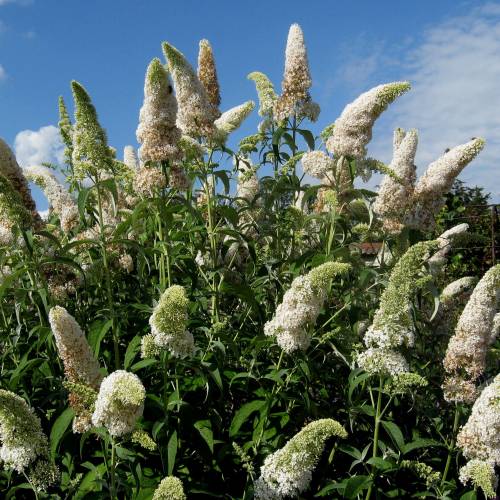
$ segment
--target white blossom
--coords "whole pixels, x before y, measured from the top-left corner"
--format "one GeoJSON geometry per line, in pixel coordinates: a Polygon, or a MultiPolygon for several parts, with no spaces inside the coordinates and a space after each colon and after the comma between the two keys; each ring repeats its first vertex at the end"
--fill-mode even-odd
{"type": "Polygon", "coordinates": [[[411,85],[407,82],[393,82],[375,87],[364,93],[346,107],[336,121],[332,133],[326,142],[327,149],[338,157],[343,156],[362,160],[366,155],[366,147],[372,136],[372,128],[375,121],[395,99],[408,90],[411,85]]]}
{"type": "Polygon", "coordinates": [[[101,384],[95,405],[95,409],[92,418],[92,423],[96,426],[105,426],[112,436],[120,436],[130,433],[134,430],[138,418],[142,415],[143,411],[146,392],[141,380],[134,374],[122,370],[118,370],[103,379],[101,384]]]}

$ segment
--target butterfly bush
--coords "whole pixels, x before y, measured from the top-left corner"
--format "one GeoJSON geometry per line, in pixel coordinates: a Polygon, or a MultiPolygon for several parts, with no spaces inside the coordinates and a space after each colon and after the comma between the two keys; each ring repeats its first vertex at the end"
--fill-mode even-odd
{"type": "Polygon", "coordinates": [[[260,470],[260,476],[256,482],[255,497],[259,500],[277,500],[297,496],[307,490],[311,481],[312,473],[319,460],[328,439],[332,437],[347,438],[347,433],[340,423],[332,419],[321,419],[308,424],[283,447],[266,458],[260,470]]]}
{"type": "Polygon", "coordinates": [[[204,39],[199,42],[198,67],[197,76],[205,89],[210,103],[216,108],[220,105],[221,101],[220,90],[217,74],[216,66],[213,51],[209,41],[204,39]]]}
{"type": "Polygon", "coordinates": [[[142,350],[145,357],[153,355],[162,350],[168,350],[173,356],[180,357],[191,355],[194,349],[194,339],[192,334],[186,329],[186,325],[188,317],[187,310],[189,303],[185,290],[182,286],[174,285],[165,290],[160,298],[158,303],[154,309],[149,321],[152,333],[142,338],[142,350]]]}
{"type": "Polygon", "coordinates": [[[144,89],[144,102],[139,114],[139,123],[136,134],[138,141],[141,145],[139,152],[142,162],[153,162],[170,160],[175,161],[181,158],[181,152],[178,146],[178,142],[181,136],[181,130],[176,126],[177,108],[177,101],[173,93],[173,88],[167,72],[159,59],[155,58],[150,63],[147,70],[144,89]]]}
{"type": "Polygon", "coordinates": [[[310,73],[307,53],[302,30],[298,24],[293,24],[290,28],[287,41],[285,56],[285,67],[282,85],[282,94],[276,99],[273,109],[273,115],[279,121],[294,117],[307,117],[312,121],[316,121],[320,111],[319,107],[316,103],[312,102],[309,90],[312,84],[310,73]]]}
{"type": "Polygon", "coordinates": [[[370,373],[380,373],[394,375],[408,370],[408,365],[403,355],[395,350],[403,346],[412,347],[414,343],[414,326],[410,312],[411,300],[416,290],[428,281],[429,275],[423,271],[423,265],[433,251],[439,248],[439,244],[435,241],[418,243],[410,248],[400,259],[394,267],[389,278],[388,284],[382,295],[372,323],[364,337],[364,343],[368,349],[360,354],[357,359],[358,365],[370,373]]]}
{"type": "Polygon", "coordinates": [[[274,316],[271,321],[267,322],[264,327],[264,335],[276,337],[277,343],[284,351],[289,353],[298,350],[306,350],[311,340],[310,328],[314,325],[327,296],[327,286],[329,280],[345,274],[350,268],[349,264],[334,262],[328,262],[310,271],[307,275],[300,276],[293,281],[290,289],[285,292],[282,302],[277,308],[274,316]]]}
{"type": "Polygon", "coordinates": [[[176,477],[172,476],[168,476],[162,480],[153,495],[152,500],[186,500],[187,496],[186,498],[181,480],[176,477]]]}
{"type": "Polygon", "coordinates": [[[112,436],[122,436],[130,433],[134,430],[137,420],[142,416],[146,392],[141,380],[136,375],[123,370],[117,370],[104,378],[100,386],[95,405],[95,409],[92,415],[92,423],[96,426],[104,426],[112,436]]]}
{"type": "Polygon", "coordinates": [[[87,497],[177,499],[213,497],[270,499],[359,496],[367,500],[397,495],[459,498],[480,488],[488,498],[495,495],[499,462],[499,376],[495,371],[496,340],[500,329],[500,266],[495,265],[479,280],[476,269],[488,263],[458,253],[474,238],[476,224],[451,226],[452,209],[441,210],[454,180],[485,146],[481,137],[446,151],[417,179],[415,159],[419,140],[417,129],[395,129],[389,165],[366,155],[374,124],[387,107],[411,88],[408,82],[384,83],[360,95],[318,134],[307,125],[317,120],[320,110],[312,98],[313,84],[303,30],[294,23],[288,33],[281,90],[260,70],[249,73],[259,100],[257,130],[239,141],[233,136],[256,108],[251,99],[229,109],[223,104],[214,53],[208,39],[199,42],[197,70],[171,42],[161,44],[166,61],[149,54],[136,135],[138,146],[125,146],[121,159],[109,143],[89,94],[82,84],[73,80],[74,120],[59,97],[59,126],[65,161],[60,165],[20,167],[8,145],[0,139],[0,345],[2,385],[0,392],[0,496],[25,498],[28,487],[51,498],[87,497]],[[39,184],[50,206],[44,221],[37,211],[28,182],[39,184]],[[375,171],[383,175],[378,193],[362,188],[375,171]]]}
{"type": "Polygon", "coordinates": [[[332,132],[326,143],[327,149],[338,157],[343,156],[362,160],[366,155],[366,147],[372,137],[372,129],[376,120],[387,107],[397,98],[410,89],[410,84],[406,82],[393,82],[375,87],[364,93],[346,107],[336,121],[332,132]]]}
{"type": "Polygon", "coordinates": [[[447,375],[443,387],[446,400],[473,403],[477,395],[476,381],[485,370],[487,350],[492,341],[491,334],[494,328],[494,321],[500,297],[500,264],[493,267],[484,275],[476,286],[458,321],[454,335],[449,342],[443,363],[447,375]]]}
{"type": "Polygon", "coordinates": [[[75,202],[68,191],[47,168],[41,167],[29,167],[24,170],[26,178],[36,183],[44,192],[53,210],[60,218],[60,224],[63,231],[68,232],[75,228],[79,222],[79,213],[75,202]]]}
{"type": "Polygon", "coordinates": [[[499,401],[500,387],[500,375],[497,375],[490,385],[485,387],[473,405],[471,414],[467,422],[460,430],[457,437],[457,446],[462,449],[463,454],[470,462],[460,470],[460,480],[464,483],[470,480],[477,486],[481,487],[487,496],[493,496],[490,492],[495,491],[497,483],[494,467],[500,464],[500,405],[499,401]]]}

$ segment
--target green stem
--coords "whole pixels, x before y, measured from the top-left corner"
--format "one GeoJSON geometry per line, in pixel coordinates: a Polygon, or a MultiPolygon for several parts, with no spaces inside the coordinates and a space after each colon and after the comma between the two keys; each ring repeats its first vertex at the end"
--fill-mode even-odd
{"type": "MultiPolygon", "coordinates": [[[[378,453],[378,448],[379,434],[380,424],[382,413],[381,414],[382,396],[382,388],[383,384],[382,375],[379,378],[379,387],[378,392],[377,403],[375,413],[374,424],[375,422],[374,430],[373,447],[372,458],[376,458],[378,453]]],[[[369,500],[372,494],[373,488],[373,482],[375,475],[376,468],[375,464],[372,464],[371,475],[372,482],[370,485],[366,495],[365,500],[369,500]]]]}
{"type": "Polygon", "coordinates": [[[115,369],[119,369],[120,365],[119,342],[115,316],[110,274],[109,270],[105,231],[102,204],[102,200],[100,188],[98,183],[100,179],[96,178],[96,184],[98,207],[99,224],[100,230],[101,247],[103,262],[103,267],[105,279],[106,290],[109,312],[111,317],[113,341],[114,353],[115,369]]]}
{"type": "MultiPolygon", "coordinates": [[[[266,411],[260,434],[256,444],[254,448],[256,452],[263,437],[268,418],[268,415],[273,403],[274,398],[278,391],[277,390],[278,386],[276,380],[274,382],[270,396],[268,400],[266,411]]],[[[284,350],[281,350],[280,356],[276,368],[276,373],[279,373],[284,356],[284,350]]]]}
{"type": "Polygon", "coordinates": [[[113,500],[117,498],[115,470],[116,466],[116,447],[115,442],[113,437],[111,435],[111,461],[110,478],[111,482],[110,493],[110,498],[113,500]]]}
{"type": "Polygon", "coordinates": [[[452,435],[452,439],[448,448],[448,454],[447,459],[444,470],[442,475],[441,486],[442,487],[444,486],[448,474],[452,459],[455,446],[457,429],[458,429],[460,415],[459,406],[456,404],[455,409],[454,421],[452,435]]]}

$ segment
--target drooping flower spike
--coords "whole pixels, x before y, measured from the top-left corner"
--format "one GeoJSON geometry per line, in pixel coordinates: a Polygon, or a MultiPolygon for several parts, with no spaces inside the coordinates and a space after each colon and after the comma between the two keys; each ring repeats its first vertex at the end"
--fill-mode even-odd
{"type": "Polygon", "coordinates": [[[289,353],[298,349],[305,350],[309,346],[311,339],[310,329],[315,323],[327,296],[327,287],[331,279],[344,275],[348,272],[351,266],[345,263],[335,262],[328,262],[313,269],[307,274],[296,278],[292,283],[290,289],[285,292],[282,302],[277,308],[274,317],[264,325],[264,335],[276,337],[279,346],[285,351],[289,353]]]}
{"type": "Polygon", "coordinates": [[[309,488],[313,471],[319,461],[327,440],[332,437],[347,438],[347,433],[340,423],[332,419],[321,419],[308,424],[283,447],[267,457],[261,468],[261,474],[256,482],[255,493],[256,500],[279,500],[291,497],[295,498],[309,488]]]}
{"type": "Polygon", "coordinates": [[[343,156],[356,159],[363,159],[366,155],[366,147],[372,137],[372,129],[376,120],[395,99],[410,89],[410,84],[406,82],[393,82],[375,87],[364,93],[351,103],[347,105],[336,122],[331,134],[326,142],[327,149],[337,157],[343,156]]]}

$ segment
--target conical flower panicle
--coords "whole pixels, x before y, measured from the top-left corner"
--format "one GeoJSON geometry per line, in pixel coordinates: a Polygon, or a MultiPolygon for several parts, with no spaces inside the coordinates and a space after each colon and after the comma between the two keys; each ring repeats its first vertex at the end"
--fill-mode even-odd
{"type": "Polygon", "coordinates": [[[42,429],[40,420],[24,399],[9,391],[0,389],[0,459],[5,467],[22,473],[38,459],[48,457],[48,441],[42,429]]]}
{"type": "Polygon", "coordinates": [[[53,173],[48,169],[44,167],[29,167],[25,169],[26,177],[40,187],[44,192],[53,210],[60,218],[61,227],[64,232],[70,232],[79,222],[79,212],[75,202],[65,187],[58,181],[53,173]]]}
{"type": "Polygon", "coordinates": [[[4,176],[9,182],[11,187],[18,193],[21,202],[25,209],[31,214],[32,222],[37,229],[43,227],[43,223],[37,210],[35,202],[31,194],[26,178],[25,178],[22,170],[18,164],[14,154],[6,143],[0,137],[0,175],[4,176]]]}
{"type": "Polygon", "coordinates": [[[238,128],[254,109],[255,105],[254,101],[248,101],[240,105],[234,107],[223,113],[214,123],[217,130],[216,135],[216,140],[223,142],[227,139],[227,136],[238,128]]]}
{"type": "Polygon", "coordinates": [[[475,277],[463,277],[452,282],[445,287],[441,293],[439,308],[431,326],[434,332],[440,335],[447,335],[455,326],[462,308],[463,308],[469,299],[475,286],[478,281],[475,277]]]}
{"type": "Polygon", "coordinates": [[[73,127],[73,146],[72,159],[75,176],[80,179],[90,176],[95,178],[98,174],[113,173],[113,156],[107,142],[107,137],[104,129],[100,126],[95,108],[92,103],[89,95],[83,86],[76,81],[72,81],[71,85],[75,104],[75,123],[73,127]]]}
{"type": "Polygon", "coordinates": [[[356,159],[363,159],[366,155],[366,147],[372,137],[372,129],[376,120],[387,107],[398,97],[410,89],[410,84],[406,82],[394,82],[377,86],[362,94],[355,100],[344,108],[340,116],[336,121],[332,132],[326,143],[327,149],[337,157],[343,156],[356,159]]]}
{"type": "Polygon", "coordinates": [[[166,42],[163,42],[163,48],[174,83],[178,105],[177,124],[184,134],[195,138],[200,137],[211,137],[215,131],[214,122],[220,115],[220,112],[210,102],[206,91],[193,69],[186,59],[183,54],[174,47],[166,42]]]}
{"type": "Polygon", "coordinates": [[[206,91],[210,103],[216,108],[221,104],[220,90],[215,62],[212,48],[208,40],[204,39],[199,42],[198,67],[198,77],[206,91]]]}
{"type": "Polygon", "coordinates": [[[169,160],[174,161],[179,160],[182,156],[178,143],[182,135],[180,129],[176,127],[177,107],[177,102],[168,73],[157,57],[150,62],[147,70],[144,89],[144,102],[140,111],[139,124],[136,134],[138,142],[142,145],[139,151],[142,162],[152,161],[156,162],[169,160]]]}
{"type": "Polygon", "coordinates": [[[359,355],[357,361],[360,367],[371,373],[383,373],[392,375],[409,370],[403,355],[394,350],[401,346],[413,346],[414,340],[414,329],[410,311],[411,300],[417,290],[430,279],[430,275],[422,270],[425,261],[440,246],[436,240],[418,243],[409,248],[396,264],[391,272],[387,286],[381,297],[378,309],[375,313],[372,324],[368,329],[364,337],[364,342],[368,349],[359,355]]]}
{"type": "Polygon", "coordinates": [[[431,163],[428,167],[425,173],[421,176],[416,185],[411,202],[412,208],[407,217],[407,225],[419,229],[426,230],[434,224],[434,217],[444,205],[444,196],[450,190],[455,179],[461,172],[482,150],[485,144],[485,140],[481,138],[476,138],[464,144],[455,147],[447,152],[437,160],[431,163]]]}
{"type": "Polygon", "coordinates": [[[256,483],[255,494],[256,500],[279,500],[291,497],[295,498],[300,494],[308,489],[312,478],[312,473],[319,461],[327,440],[332,437],[347,438],[347,433],[340,423],[332,419],[321,419],[308,424],[283,447],[267,457],[261,468],[261,474],[256,483]]]}
{"type": "Polygon", "coordinates": [[[168,476],[163,479],[158,486],[153,495],[152,500],[186,500],[187,496],[186,498],[181,480],[176,477],[172,476],[168,476]]]}
{"type": "Polygon", "coordinates": [[[136,151],[133,146],[129,145],[124,147],[123,162],[126,166],[131,172],[136,172],[139,167],[139,162],[136,151]]]}
{"type": "Polygon", "coordinates": [[[255,82],[257,92],[259,100],[259,115],[263,117],[271,117],[275,103],[278,98],[275,92],[273,84],[265,74],[260,72],[253,72],[248,75],[248,79],[249,79],[255,82]]]}
{"type": "Polygon", "coordinates": [[[298,24],[292,24],[289,31],[285,55],[285,64],[284,77],[282,83],[282,93],[275,103],[274,108],[274,115],[277,121],[281,121],[294,116],[300,117],[307,117],[315,122],[319,114],[319,106],[311,101],[309,90],[312,84],[312,80],[310,74],[307,53],[302,30],[298,24]]]}
{"type": "MultiPolygon", "coordinates": [[[[151,327],[152,337],[147,336],[142,339],[150,345],[152,341],[159,350],[168,349],[173,356],[182,357],[191,355],[194,349],[194,340],[192,334],[186,330],[186,326],[188,318],[188,310],[189,300],[183,287],[179,285],[174,285],[166,289],[163,293],[158,303],[154,309],[149,321],[151,327]]],[[[146,345],[143,342],[143,355],[146,355],[145,349],[146,345]]],[[[146,350],[151,352],[151,346],[146,350]]]]}
{"type": "MultiPolygon", "coordinates": [[[[63,362],[66,378],[72,384],[82,385],[94,391],[98,391],[102,378],[98,362],[94,357],[85,335],[76,321],[63,307],[55,306],[49,311],[49,320],[56,343],[60,357],[63,362]]],[[[87,431],[91,426],[91,407],[79,391],[73,391],[70,387],[69,402],[75,413],[73,424],[73,431],[80,433],[87,431]]]]}
{"type": "Polygon", "coordinates": [[[33,223],[31,213],[27,211],[23,204],[18,192],[14,190],[7,178],[0,174],[0,246],[10,246],[14,241],[16,233],[16,227],[22,229],[28,229],[33,223]]]}
{"type": "Polygon", "coordinates": [[[70,165],[72,161],[73,143],[73,129],[69,114],[67,110],[66,105],[62,96],[60,96],[58,101],[59,107],[59,120],[58,124],[59,130],[60,135],[65,146],[64,154],[65,160],[70,165]]]}
{"type": "Polygon", "coordinates": [[[447,375],[443,387],[446,401],[473,403],[477,395],[475,383],[485,370],[487,351],[493,340],[491,334],[495,326],[495,317],[499,303],[500,291],[500,263],[487,271],[476,286],[458,321],[454,336],[450,339],[443,363],[447,375]]]}
{"type": "Polygon", "coordinates": [[[406,133],[401,129],[397,129],[394,134],[394,138],[393,157],[389,167],[399,178],[403,182],[399,182],[389,175],[385,175],[381,183],[377,198],[373,207],[374,211],[382,218],[385,229],[392,233],[397,233],[404,227],[403,220],[408,207],[408,203],[412,196],[416,179],[416,168],[414,164],[418,140],[417,130],[413,129],[406,133]]]}
{"type": "Polygon", "coordinates": [[[142,415],[146,393],[145,389],[140,379],[134,374],[122,370],[118,370],[103,379],[101,384],[95,405],[95,409],[92,418],[93,425],[105,427],[112,436],[121,436],[133,432],[137,421],[142,415]]]}
{"type": "MultiPolygon", "coordinates": [[[[498,374],[490,385],[485,387],[474,404],[467,423],[461,428],[457,436],[457,446],[462,449],[463,454],[469,461],[467,465],[460,470],[460,479],[464,484],[470,480],[485,491],[490,493],[496,489],[497,479],[495,475],[495,466],[500,465],[500,374],[498,374]]],[[[490,494],[488,498],[494,496],[490,494]]]]}
{"type": "Polygon", "coordinates": [[[328,282],[334,277],[344,275],[350,268],[350,264],[335,262],[328,262],[310,271],[307,275],[300,276],[293,281],[290,289],[285,292],[282,302],[277,308],[274,317],[264,325],[264,333],[268,336],[275,336],[278,344],[282,349],[289,353],[298,349],[305,350],[309,346],[311,339],[309,330],[315,323],[326,298],[328,282]]]}

